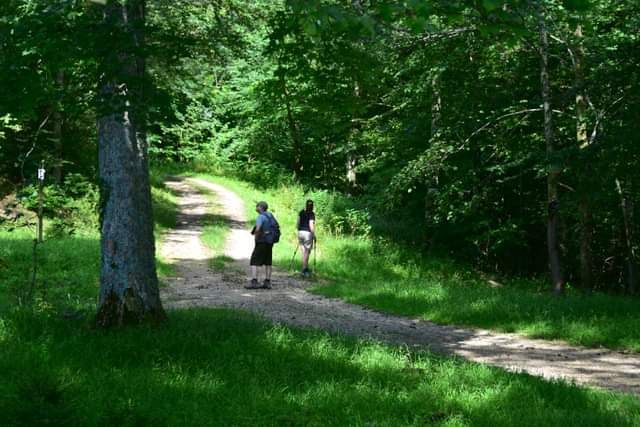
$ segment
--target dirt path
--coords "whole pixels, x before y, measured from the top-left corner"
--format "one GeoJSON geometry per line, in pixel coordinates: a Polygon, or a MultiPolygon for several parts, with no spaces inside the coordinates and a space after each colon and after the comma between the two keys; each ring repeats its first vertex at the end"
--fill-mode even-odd
{"type": "Polygon", "coordinates": [[[500,367],[512,371],[522,371],[547,378],[558,378],[617,391],[640,394],[640,356],[600,349],[586,349],[571,346],[565,343],[526,339],[516,335],[438,325],[426,321],[383,314],[361,307],[305,292],[306,282],[297,280],[284,272],[274,271],[272,290],[244,290],[249,271],[247,262],[254,244],[248,229],[243,202],[235,194],[223,187],[201,179],[172,180],[166,183],[180,195],[180,211],[177,228],[169,233],[162,248],[162,255],[176,263],[177,277],[168,279],[169,285],[163,292],[164,305],[169,308],[208,307],[229,307],[253,311],[271,320],[298,327],[315,328],[361,337],[369,337],[388,342],[426,349],[500,367]],[[200,241],[200,222],[208,207],[207,199],[195,187],[202,186],[214,191],[232,226],[226,242],[225,255],[234,260],[224,271],[213,271],[209,266],[209,258],[223,254],[212,254],[200,241]]]}

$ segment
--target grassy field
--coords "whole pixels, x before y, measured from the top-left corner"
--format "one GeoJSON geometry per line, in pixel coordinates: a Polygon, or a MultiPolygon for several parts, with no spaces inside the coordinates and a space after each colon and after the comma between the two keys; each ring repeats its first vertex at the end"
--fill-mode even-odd
{"type": "Polygon", "coordinates": [[[5,425],[107,425],[130,426],[276,425],[447,426],[631,426],[640,424],[640,403],[636,398],[594,391],[560,383],[553,383],[525,375],[510,374],[497,369],[370,342],[347,339],[316,332],[306,332],[268,324],[248,315],[224,310],[189,310],[170,312],[168,325],[160,329],[138,328],[109,332],[90,329],[84,320],[65,319],[53,311],[5,314],[0,325],[0,375],[0,417],[5,425]]]}
{"type": "MultiPolygon", "coordinates": [[[[39,285],[33,305],[17,305],[16,299],[30,282],[31,232],[0,231],[0,420],[0,425],[94,425],[143,426],[261,425],[460,426],[640,426],[640,400],[633,396],[599,391],[533,377],[380,343],[278,326],[240,312],[224,310],[182,310],[169,312],[169,321],[161,328],[140,327],[114,331],[97,330],[91,327],[98,287],[99,246],[97,233],[47,240],[40,249],[39,285]]],[[[323,241],[317,267],[323,277],[357,279],[334,267],[348,268],[337,256],[340,250],[369,250],[367,241],[326,237],[323,241]]],[[[288,205],[237,182],[226,181],[226,185],[239,192],[245,187],[247,200],[264,198],[271,202],[286,234],[291,230],[293,216],[286,214],[301,200],[292,189],[288,205]]],[[[165,229],[175,223],[175,200],[169,192],[163,198],[155,194],[156,212],[165,229]]],[[[290,262],[293,238],[284,238],[275,255],[282,266],[290,262]]],[[[209,244],[219,247],[225,226],[218,223],[209,244]]]]}
{"type": "MultiPolygon", "coordinates": [[[[472,326],[508,332],[515,332],[535,338],[558,339],[590,347],[604,347],[640,352],[640,299],[595,293],[589,296],[573,291],[559,299],[550,294],[548,284],[543,280],[507,279],[498,283],[450,260],[417,255],[408,248],[381,239],[331,235],[323,226],[323,215],[328,214],[324,205],[316,203],[319,227],[317,255],[317,271],[325,284],[313,290],[319,294],[340,298],[352,303],[368,306],[380,311],[426,319],[439,323],[472,326]]],[[[295,219],[306,198],[314,196],[313,192],[305,196],[302,188],[290,186],[260,190],[237,180],[200,174],[233,190],[245,200],[248,217],[254,219],[255,201],[266,199],[282,226],[283,240],[274,248],[274,261],[280,268],[288,268],[295,246],[295,219]]]]}

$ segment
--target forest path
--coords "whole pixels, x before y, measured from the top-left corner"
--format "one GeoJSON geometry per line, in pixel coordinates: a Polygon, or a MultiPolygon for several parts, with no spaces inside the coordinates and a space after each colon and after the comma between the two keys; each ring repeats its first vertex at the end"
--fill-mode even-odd
{"type": "Polygon", "coordinates": [[[532,340],[517,335],[492,332],[484,330],[439,325],[422,320],[384,314],[359,306],[305,292],[311,284],[276,269],[272,278],[273,290],[248,290],[243,287],[248,283],[249,259],[253,246],[253,239],[248,230],[243,202],[238,196],[224,187],[202,179],[186,178],[175,178],[166,184],[178,194],[180,210],[177,228],[170,231],[164,240],[162,251],[164,257],[175,263],[177,276],[167,279],[168,285],[162,291],[163,302],[166,308],[223,307],[248,310],[276,322],[304,328],[315,328],[360,337],[372,338],[389,343],[451,355],[517,372],[524,372],[550,379],[561,379],[617,391],[640,394],[640,356],[602,349],[585,349],[557,341],[532,340]],[[199,240],[202,230],[201,221],[209,208],[209,201],[197,188],[204,187],[214,192],[231,226],[231,231],[227,237],[224,254],[214,254],[199,240]],[[222,255],[232,259],[221,272],[210,268],[210,258],[222,255]]]}

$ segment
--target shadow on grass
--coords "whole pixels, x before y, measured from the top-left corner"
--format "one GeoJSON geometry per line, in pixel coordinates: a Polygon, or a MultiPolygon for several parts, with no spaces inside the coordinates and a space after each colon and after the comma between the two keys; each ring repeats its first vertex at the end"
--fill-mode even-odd
{"type": "Polygon", "coordinates": [[[421,425],[444,422],[460,425],[519,425],[525,420],[527,425],[614,425],[619,427],[639,422],[640,405],[636,399],[614,396],[449,359],[330,336],[323,333],[298,331],[268,324],[242,313],[220,310],[187,310],[170,312],[170,323],[163,329],[137,328],[107,332],[93,330],[55,318],[27,317],[9,319],[4,340],[7,351],[0,353],[0,411],[9,425],[71,424],[75,425],[314,425],[421,425]]]}

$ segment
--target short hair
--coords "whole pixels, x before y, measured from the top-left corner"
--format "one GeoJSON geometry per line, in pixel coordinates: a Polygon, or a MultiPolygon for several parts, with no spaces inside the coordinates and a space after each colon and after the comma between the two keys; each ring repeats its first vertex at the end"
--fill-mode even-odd
{"type": "Polygon", "coordinates": [[[261,208],[265,211],[268,210],[268,206],[267,202],[263,201],[259,201],[256,206],[261,208]]]}

